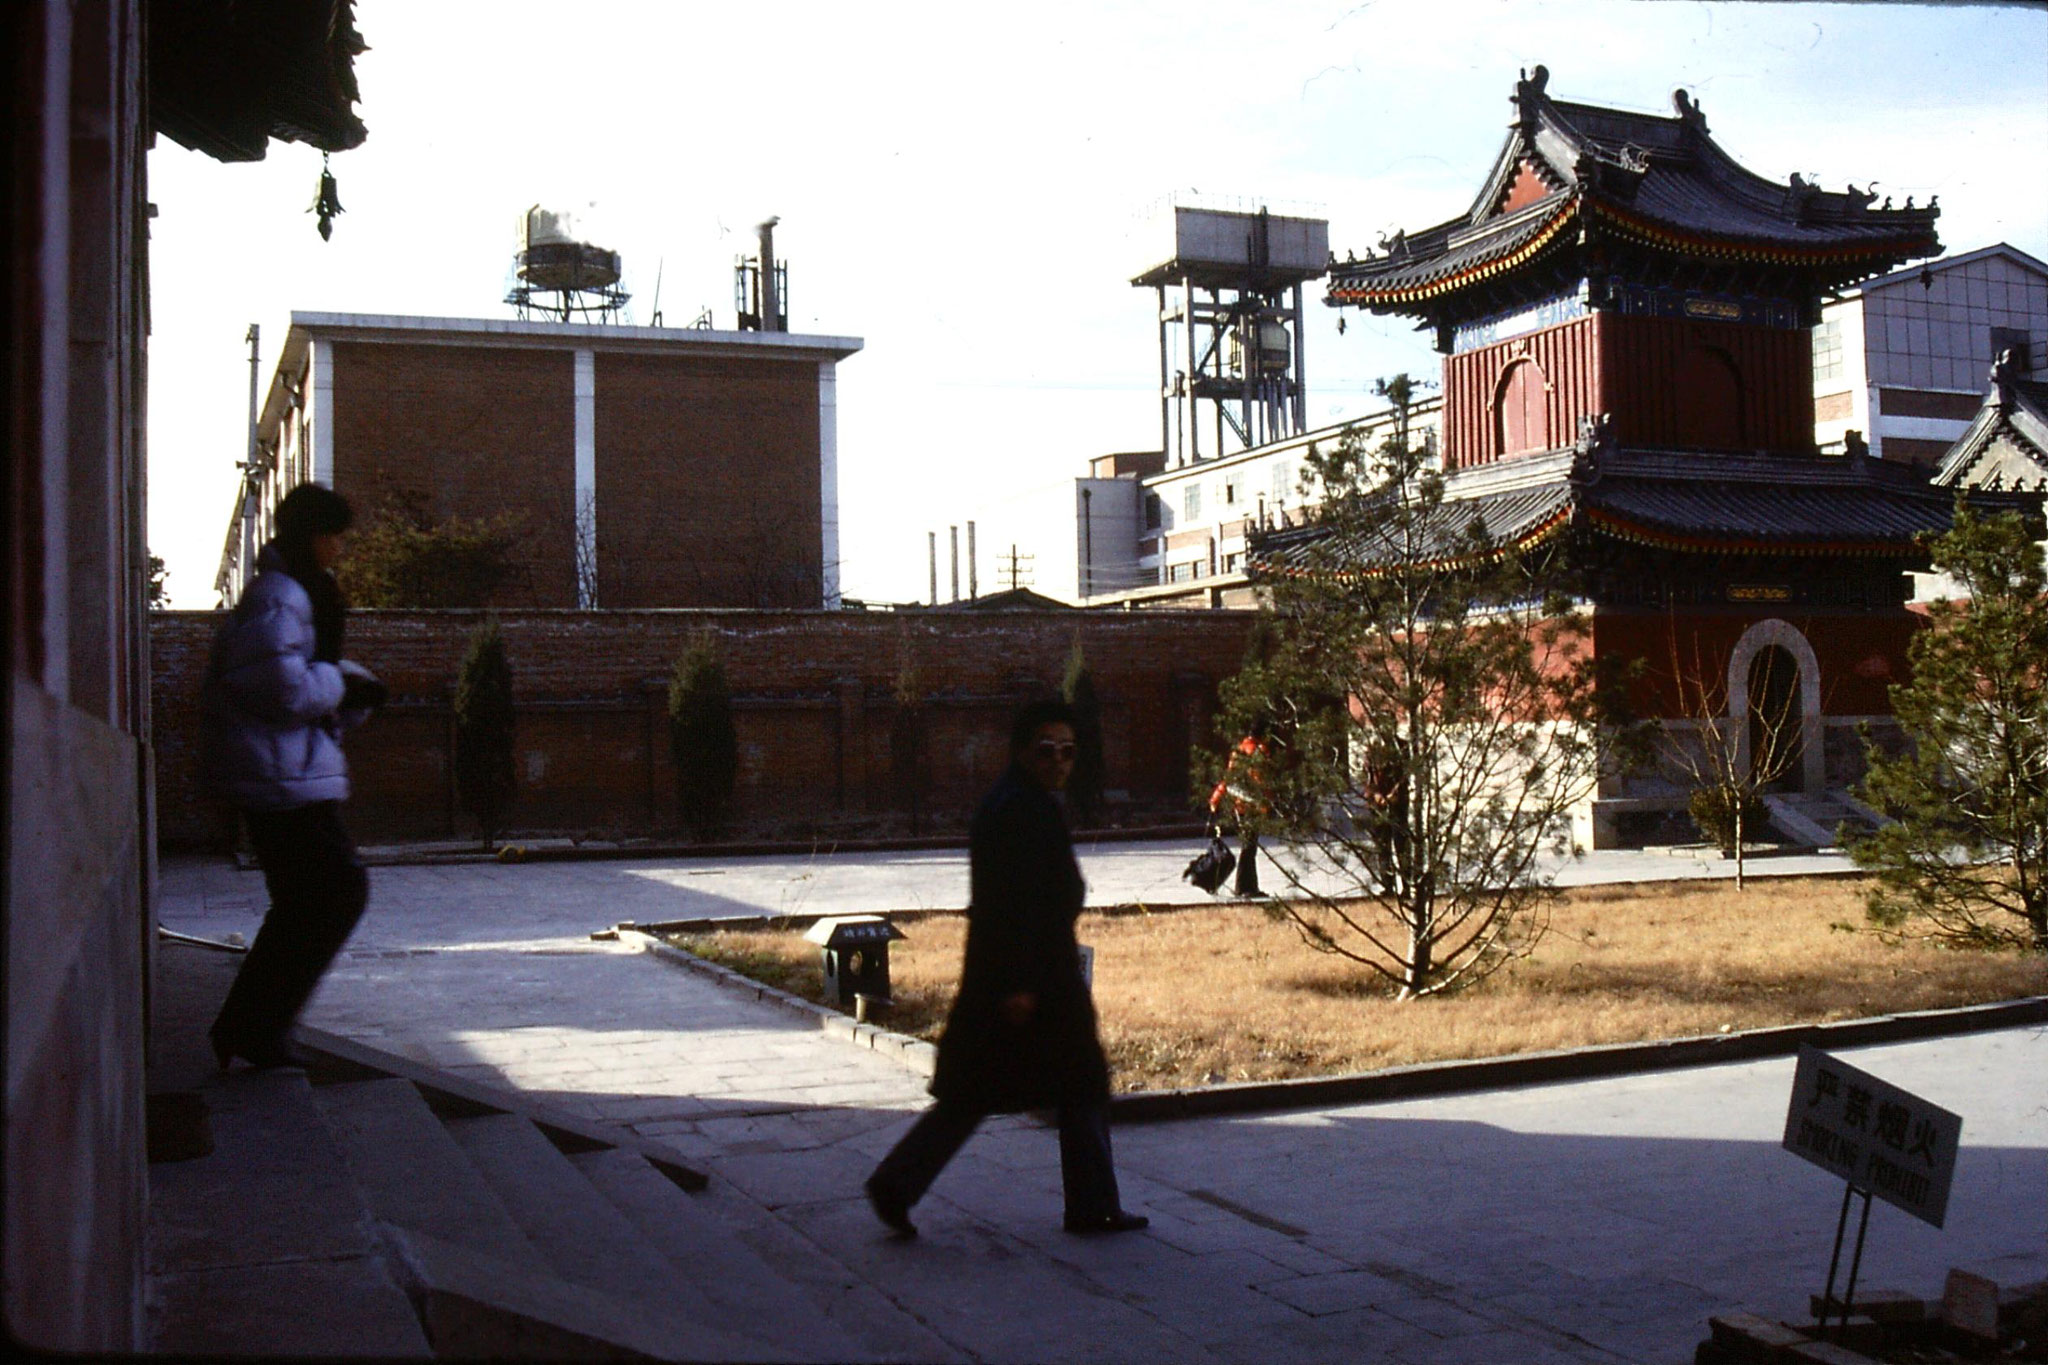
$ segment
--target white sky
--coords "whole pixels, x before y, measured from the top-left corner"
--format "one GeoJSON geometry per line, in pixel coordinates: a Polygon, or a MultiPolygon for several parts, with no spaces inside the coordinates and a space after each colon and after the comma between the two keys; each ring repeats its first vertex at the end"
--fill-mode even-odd
{"type": "MultiPolygon", "coordinates": [[[[1519,68],[1546,63],[1553,97],[1668,114],[1674,87],[1693,90],[1719,143],[1753,171],[1942,200],[1941,237],[1953,255],[2001,240],[2048,258],[2048,11],[1995,5],[1696,3],[1689,0],[1209,0],[753,6],[586,0],[579,4],[357,0],[364,146],[332,159],[345,212],[324,244],[309,214],[321,154],[275,142],[265,163],[223,165],[162,139],[151,156],[150,536],[176,606],[207,607],[246,440],[247,324],[262,325],[264,386],[292,309],[502,318],[518,217],[531,202],[577,211],[583,234],[623,253],[632,322],[649,320],[657,277],[665,323],[686,326],[704,306],[731,328],[733,256],[754,251],[753,224],[777,213],[777,254],[789,262],[791,330],[863,337],[866,348],[838,371],[843,591],[878,601],[924,596],[927,530],[939,531],[944,594],[946,526],[978,521],[982,590],[1009,544],[1037,555],[1036,587],[1072,592],[1071,482],[1092,454],[1158,445],[1157,354],[1150,293],[1127,285],[1150,257],[1129,239],[1138,215],[1174,191],[1237,197],[1325,215],[1338,256],[1467,208],[1504,137],[1519,68]]],[[[1398,368],[1435,379],[1438,360],[1409,323],[1346,311],[1347,334],[1314,303],[1306,355],[1312,426],[1372,409],[1371,381],[1398,368]]]]}

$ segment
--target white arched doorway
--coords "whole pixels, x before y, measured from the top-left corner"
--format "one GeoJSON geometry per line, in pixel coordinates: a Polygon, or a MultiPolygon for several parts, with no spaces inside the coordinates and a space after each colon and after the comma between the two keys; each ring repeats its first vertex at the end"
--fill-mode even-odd
{"type": "Polygon", "coordinates": [[[1735,743],[1737,769],[1747,776],[1757,756],[1758,728],[1776,729],[1783,746],[1797,745],[1782,785],[1807,794],[1819,794],[1825,787],[1825,755],[1818,658],[1803,633],[1783,619],[1773,618],[1753,623],[1738,640],[1729,658],[1726,681],[1727,717],[1735,743]],[[1779,718],[1796,721],[1796,735],[1775,726],[1779,718]],[[1797,682],[1784,676],[1782,661],[1789,661],[1797,682]]]}

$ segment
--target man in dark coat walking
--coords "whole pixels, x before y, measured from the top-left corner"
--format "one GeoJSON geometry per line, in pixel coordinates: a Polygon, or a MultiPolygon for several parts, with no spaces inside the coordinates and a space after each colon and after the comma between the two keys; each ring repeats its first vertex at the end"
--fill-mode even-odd
{"type": "Polygon", "coordinates": [[[1058,1116],[1067,1231],[1079,1233],[1119,1232],[1145,1227],[1149,1220],[1121,1209],[1108,1128],[1109,1077],[1088,985],[1082,975],[1074,926],[1083,906],[1084,887],[1057,795],[1072,773],[1076,751],[1075,713],[1060,701],[1027,704],[1012,722],[1010,767],[981,803],[971,830],[969,926],[960,988],[940,1042],[932,1092],[937,1100],[888,1155],[865,1184],[877,1216],[901,1236],[916,1234],[907,1213],[986,1115],[1053,1108],[1058,1116]]]}

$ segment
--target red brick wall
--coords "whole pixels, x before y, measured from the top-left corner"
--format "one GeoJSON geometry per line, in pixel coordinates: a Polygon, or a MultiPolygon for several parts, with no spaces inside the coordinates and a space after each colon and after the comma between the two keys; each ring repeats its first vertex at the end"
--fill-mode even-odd
{"type": "Polygon", "coordinates": [[[1704,675],[1712,702],[1725,708],[1728,659],[1741,634],[1758,621],[1779,615],[1806,636],[1819,663],[1822,714],[1833,716],[1890,716],[1889,686],[1909,679],[1907,645],[1926,621],[1903,607],[1883,614],[1791,615],[1765,610],[1752,613],[1599,613],[1594,620],[1594,649],[1600,659],[1643,660],[1644,669],[1632,701],[1644,717],[1691,719],[1698,706],[1698,682],[1704,675]],[[1683,674],[1683,690],[1674,678],[1683,674]]]}
{"type": "Polygon", "coordinates": [[[334,347],[334,410],[331,416],[336,487],[367,514],[389,495],[419,495],[438,517],[489,518],[506,514],[521,518],[524,530],[518,553],[524,573],[498,595],[504,605],[568,607],[576,602],[573,567],[574,435],[573,355],[569,351],[336,341],[334,347]]]}
{"type": "MultiPolygon", "coordinates": [[[[1021,699],[1051,692],[1077,637],[1095,676],[1104,711],[1108,788],[1128,791],[1134,815],[1186,813],[1189,747],[1206,739],[1217,683],[1239,664],[1252,618],[1227,612],[912,614],[682,611],[500,613],[518,698],[520,797],[509,818],[516,829],[637,834],[672,831],[677,816],[666,740],[665,677],[697,632],[714,632],[732,681],[741,752],[737,823],[742,833],[903,832],[914,795],[924,830],[957,830],[1004,763],[1008,714],[1021,699]],[[924,694],[914,745],[891,691],[906,669],[917,674],[924,694]]],[[[378,671],[394,691],[394,705],[349,740],[354,786],[350,823],[363,840],[436,839],[470,832],[449,791],[449,696],[467,636],[480,612],[355,612],[349,623],[349,653],[378,671]]],[[[198,787],[198,693],[216,613],[165,612],[152,617],[159,830],[166,843],[191,844],[218,839],[223,818],[198,787]]]]}
{"type": "Polygon", "coordinates": [[[816,362],[602,353],[595,356],[599,603],[608,609],[659,606],[815,607],[822,603],[818,380],[816,362]]]}

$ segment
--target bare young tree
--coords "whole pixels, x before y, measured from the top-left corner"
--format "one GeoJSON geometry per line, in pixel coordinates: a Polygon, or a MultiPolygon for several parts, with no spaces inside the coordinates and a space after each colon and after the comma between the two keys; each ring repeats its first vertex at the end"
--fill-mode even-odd
{"type": "Polygon", "coordinates": [[[593,611],[599,607],[596,508],[595,489],[586,489],[580,495],[576,505],[571,543],[577,607],[593,611]]]}
{"type": "MultiPolygon", "coordinates": [[[[1548,585],[1545,567],[1494,541],[1483,522],[1445,500],[1442,479],[1400,425],[1376,450],[1355,437],[1307,457],[1320,510],[1310,529],[1274,536],[1262,546],[1253,571],[1267,591],[1271,645],[1225,684],[1220,732],[1232,739],[1264,726],[1272,757],[1258,766],[1250,817],[1288,888],[1268,909],[1292,923],[1310,947],[1351,961],[1408,1000],[1468,985],[1531,950],[1544,931],[1555,892],[1544,855],[1572,851],[1571,818],[1619,752],[1578,616],[1548,585]]],[[[1212,781],[1225,760],[1207,755],[1212,781]]],[[[1397,404],[1406,387],[1389,382],[1397,404]]]]}
{"type": "Polygon", "coordinates": [[[1689,790],[1688,814],[1703,835],[1734,861],[1736,889],[1745,889],[1747,846],[1770,818],[1762,795],[1779,783],[1802,757],[1797,667],[1781,648],[1768,648],[1757,653],[1748,670],[1746,715],[1733,714],[1734,695],[1724,672],[1714,671],[1695,637],[1689,660],[1684,658],[1675,621],[1670,628],[1670,683],[1677,708],[1676,722],[1655,726],[1655,756],[1661,768],[1677,777],[1689,790]]]}

